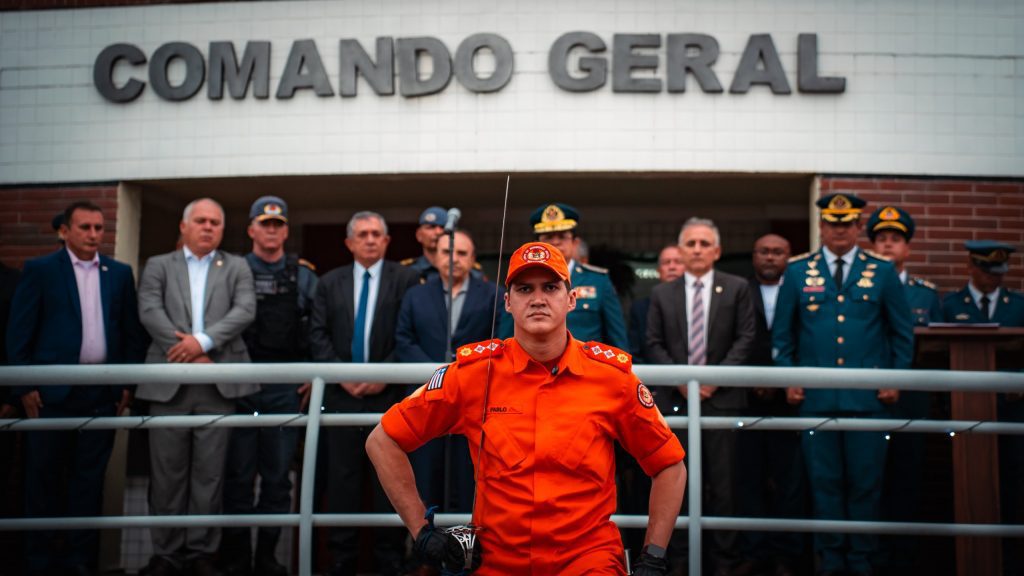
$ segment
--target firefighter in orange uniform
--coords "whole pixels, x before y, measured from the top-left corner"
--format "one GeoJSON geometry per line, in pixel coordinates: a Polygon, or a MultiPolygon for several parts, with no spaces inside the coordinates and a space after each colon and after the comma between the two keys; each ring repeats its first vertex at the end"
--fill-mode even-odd
{"type": "Polygon", "coordinates": [[[455,537],[436,529],[425,518],[426,507],[419,498],[406,453],[443,434],[461,434],[468,438],[478,483],[473,519],[478,527],[478,575],[532,575],[626,574],[619,530],[610,519],[616,507],[614,441],[618,441],[653,479],[645,547],[634,565],[634,575],[666,574],[665,549],[679,511],[686,482],[684,451],[655,406],[650,392],[632,372],[630,355],[600,343],[574,340],[566,327],[566,317],[576,304],[562,252],[548,244],[533,241],[520,247],[510,258],[505,307],[515,320],[514,338],[470,344],[457,350],[457,361],[438,369],[429,382],[387,412],[365,445],[387,494],[415,540],[414,548],[423,559],[452,571],[464,567],[455,537]]]}

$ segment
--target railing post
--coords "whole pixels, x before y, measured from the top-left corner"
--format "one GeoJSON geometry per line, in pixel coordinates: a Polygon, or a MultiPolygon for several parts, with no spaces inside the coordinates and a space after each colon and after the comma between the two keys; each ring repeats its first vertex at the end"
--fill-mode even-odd
{"type": "Polygon", "coordinates": [[[689,545],[689,574],[696,575],[701,574],[701,552],[702,544],[701,521],[702,484],[701,417],[699,382],[694,379],[687,382],[687,401],[688,431],[686,451],[688,455],[688,463],[687,467],[688,477],[687,485],[689,492],[689,505],[688,509],[689,519],[688,537],[689,545]]]}
{"type": "Polygon", "coordinates": [[[312,382],[311,396],[309,404],[303,458],[302,478],[300,490],[299,553],[299,576],[312,576],[312,543],[314,492],[320,424],[325,384],[323,378],[315,377],[312,382]]]}

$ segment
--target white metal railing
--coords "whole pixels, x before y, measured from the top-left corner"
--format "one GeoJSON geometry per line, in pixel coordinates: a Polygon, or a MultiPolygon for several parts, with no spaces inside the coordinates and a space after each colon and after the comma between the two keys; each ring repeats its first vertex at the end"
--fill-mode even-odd
{"type": "MultiPolygon", "coordinates": [[[[434,364],[344,364],[298,363],[294,364],[119,365],[0,367],[0,385],[46,386],[57,385],[164,383],[168,384],[243,383],[282,384],[312,382],[310,406],[321,406],[307,415],[300,414],[75,418],[47,419],[0,419],[0,431],[59,429],[140,429],[162,427],[205,427],[306,426],[306,434],[298,515],[134,516],[78,518],[34,518],[0,519],[0,530],[18,530],[210,526],[299,526],[299,574],[309,576],[312,569],[312,531],[314,526],[402,526],[395,514],[313,514],[313,495],[320,426],[368,426],[377,424],[381,414],[322,414],[325,382],[356,381],[384,381],[401,384],[426,382],[438,365],[434,364]]],[[[702,531],[706,529],[903,534],[1011,537],[1024,537],[1024,525],[939,524],[935,523],[799,520],[701,516],[701,429],[822,430],[845,430],[966,434],[1024,434],[1024,423],[840,418],[700,417],[699,384],[740,387],[858,388],[863,389],[896,388],[903,390],[1024,392],[1024,374],[1000,372],[959,372],[928,370],[899,370],[637,365],[634,372],[649,386],[688,385],[688,413],[696,417],[665,416],[672,429],[688,429],[689,515],[677,518],[676,528],[688,529],[690,542],[690,573],[700,573],[702,531]]],[[[645,528],[646,515],[617,515],[612,518],[623,528],[645,528]]],[[[467,523],[469,515],[443,514],[436,517],[440,524],[467,523]]]]}

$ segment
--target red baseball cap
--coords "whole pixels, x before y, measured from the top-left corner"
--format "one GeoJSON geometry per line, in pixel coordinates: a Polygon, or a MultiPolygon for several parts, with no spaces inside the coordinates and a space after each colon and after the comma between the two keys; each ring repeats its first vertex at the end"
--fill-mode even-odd
{"type": "Polygon", "coordinates": [[[537,267],[545,268],[553,272],[564,281],[569,282],[570,278],[567,264],[560,250],[549,244],[543,242],[535,241],[521,245],[510,257],[508,273],[506,277],[505,286],[508,287],[513,279],[524,270],[537,267]]]}

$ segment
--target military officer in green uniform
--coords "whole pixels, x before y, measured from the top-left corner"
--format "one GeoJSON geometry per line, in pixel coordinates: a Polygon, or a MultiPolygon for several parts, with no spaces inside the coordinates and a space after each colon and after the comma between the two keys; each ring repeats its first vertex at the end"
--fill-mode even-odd
{"type": "MultiPolygon", "coordinates": [[[[1002,284],[1015,248],[1007,244],[989,240],[965,241],[968,258],[969,283],[963,289],[947,296],[943,303],[945,321],[956,323],[996,323],[1003,327],[1024,327],[1024,295],[1006,288],[1002,284]]],[[[1021,489],[1024,484],[1024,435],[1004,435],[999,438],[1000,464],[1000,496],[1003,522],[1013,524],[1024,523],[1024,496],[1021,489]]],[[[1018,394],[998,394],[997,399],[998,418],[1002,421],[1024,422],[1024,395],[1018,394]]],[[[1024,574],[1024,557],[1019,542],[1012,539],[1004,539],[1004,564],[1007,574],[1024,574]]]]}
{"type": "MultiPolygon", "coordinates": [[[[581,262],[576,258],[581,240],[576,233],[580,219],[578,211],[570,205],[559,203],[542,205],[531,214],[530,222],[539,241],[548,243],[558,248],[568,263],[573,287],[576,293],[577,308],[569,313],[567,322],[568,328],[574,338],[583,341],[597,341],[628,350],[629,343],[620,302],[610,280],[606,269],[581,262]]],[[[505,316],[501,328],[502,337],[512,337],[511,316],[505,316]]]]}
{"type": "MultiPolygon", "coordinates": [[[[909,274],[905,267],[911,251],[910,244],[916,229],[914,220],[907,211],[893,205],[886,205],[875,211],[868,220],[867,233],[875,251],[890,260],[896,268],[916,326],[926,326],[931,322],[943,321],[939,294],[934,283],[909,274]]],[[[882,502],[883,516],[887,521],[920,521],[926,435],[918,433],[894,433],[889,443],[882,502]]],[[[916,565],[920,538],[915,536],[888,536],[881,539],[881,564],[892,573],[905,573],[916,565]]],[[[900,419],[925,419],[929,415],[931,394],[923,391],[902,391],[897,402],[890,407],[893,417],[900,419]]]]}
{"type": "MultiPolygon", "coordinates": [[[[850,194],[829,194],[816,203],[821,209],[820,229],[823,246],[817,251],[792,258],[787,267],[780,290],[772,333],[776,365],[847,368],[910,368],[913,348],[913,325],[908,304],[896,270],[887,259],[857,247],[857,238],[864,224],[860,218],[865,201],[850,194]]],[[[802,433],[802,442],[816,519],[879,520],[879,504],[887,446],[882,432],[807,432],[802,433]]],[[[800,405],[800,415],[835,417],[884,417],[887,405],[899,398],[897,390],[805,389],[795,387],[787,389],[787,401],[800,405]]],[[[820,575],[849,574],[870,575],[877,545],[875,535],[824,533],[815,535],[820,575]]]]}

